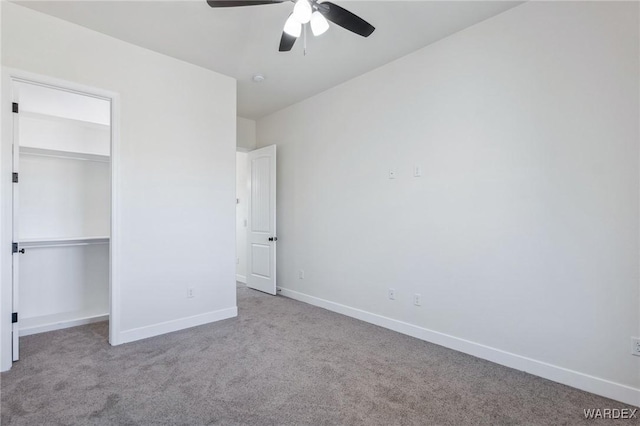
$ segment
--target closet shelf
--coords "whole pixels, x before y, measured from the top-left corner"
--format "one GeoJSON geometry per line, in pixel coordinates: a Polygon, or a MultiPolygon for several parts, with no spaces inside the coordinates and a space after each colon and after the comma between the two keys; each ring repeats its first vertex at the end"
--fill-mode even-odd
{"type": "Polygon", "coordinates": [[[20,146],[20,154],[25,155],[29,155],[49,157],[89,161],[104,162],[110,162],[110,156],[106,155],[94,154],[79,152],[50,149],[48,149],[20,146]]]}
{"type": "Polygon", "coordinates": [[[95,236],[93,237],[74,237],[52,238],[40,238],[36,239],[32,238],[26,239],[21,239],[19,242],[19,246],[25,248],[47,247],[70,246],[97,244],[108,244],[110,239],[109,236],[95,236]]]}

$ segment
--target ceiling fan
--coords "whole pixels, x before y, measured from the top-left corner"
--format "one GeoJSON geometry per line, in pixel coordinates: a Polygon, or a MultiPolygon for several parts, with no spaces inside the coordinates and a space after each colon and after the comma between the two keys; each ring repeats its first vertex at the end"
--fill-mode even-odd
{"type": "Polygon", "coordinates": [[[317,0],[207,0],[208,5],[213,8],[248,6],[275,4],[291,1],[295,3],[293,10],[286,21],[280,42],[279,51],[283,52],[290,51],[307,23],[310,23],[311,29],[315,37],[323,34],[329,27],[329,21],[363,37],[367,37],[372,34],[375,29],[372,25],[356,15],[341,7],[331,2],[327,1],[321,3],[317,0]]]}

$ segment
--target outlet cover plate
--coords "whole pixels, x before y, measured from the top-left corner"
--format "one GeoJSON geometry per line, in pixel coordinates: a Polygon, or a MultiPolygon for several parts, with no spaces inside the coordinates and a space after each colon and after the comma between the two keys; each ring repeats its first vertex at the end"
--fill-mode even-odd
{"type": "Polygon", "coordinates": [[[396,298],[396,290],[393,288],[389,288],[388,291],[388,298],[391,300],[395,300],[396,298]]]}
{"type": "Polygon", "coordinates": [[[631,353],[636,356],[640,356],[640,338],[634,337],[631,338],[632,344],[631,353]]]}

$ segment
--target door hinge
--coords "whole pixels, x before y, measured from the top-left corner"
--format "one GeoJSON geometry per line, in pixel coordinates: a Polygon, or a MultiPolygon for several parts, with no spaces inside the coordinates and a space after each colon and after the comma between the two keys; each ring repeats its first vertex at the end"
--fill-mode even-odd
{"type": "Polygon", "coordinates": [[[12,104],[12,112],[15,113],[19,113],[19,104],[14,102],[12,104]]]}
{"type": "Polygon", "coordinates": [[[15,312],[13,313],[12,314],[12,323],[17,323],[18,321],[18,314],[19,313],[15,312]]]}
{"type": "Polygon", "coordinates": [[[12,175],[12,182],[14,183],[18,183],[19,181],[19,174],[17,172],[13,172],[12,175]]]}
{"type": "Polygon", "coordinates": [[[12,253],[18,253],[18,243],[13,242],[12,245],[12,253]]]}

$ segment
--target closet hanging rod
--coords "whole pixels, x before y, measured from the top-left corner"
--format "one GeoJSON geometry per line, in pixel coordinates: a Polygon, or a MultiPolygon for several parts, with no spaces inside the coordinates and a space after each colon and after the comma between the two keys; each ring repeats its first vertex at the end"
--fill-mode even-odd
{"type": "Polygon", "coordinates": [[[100,244],[109,244],[109,241],[96,241],[94,242],[88,242],[68,243],[64,243],[42,244],[27,244],[29,243],[20,244],[20,247],[25,249],[44,248],[64,247],[79,246],[84,246],[100,244]]]}

